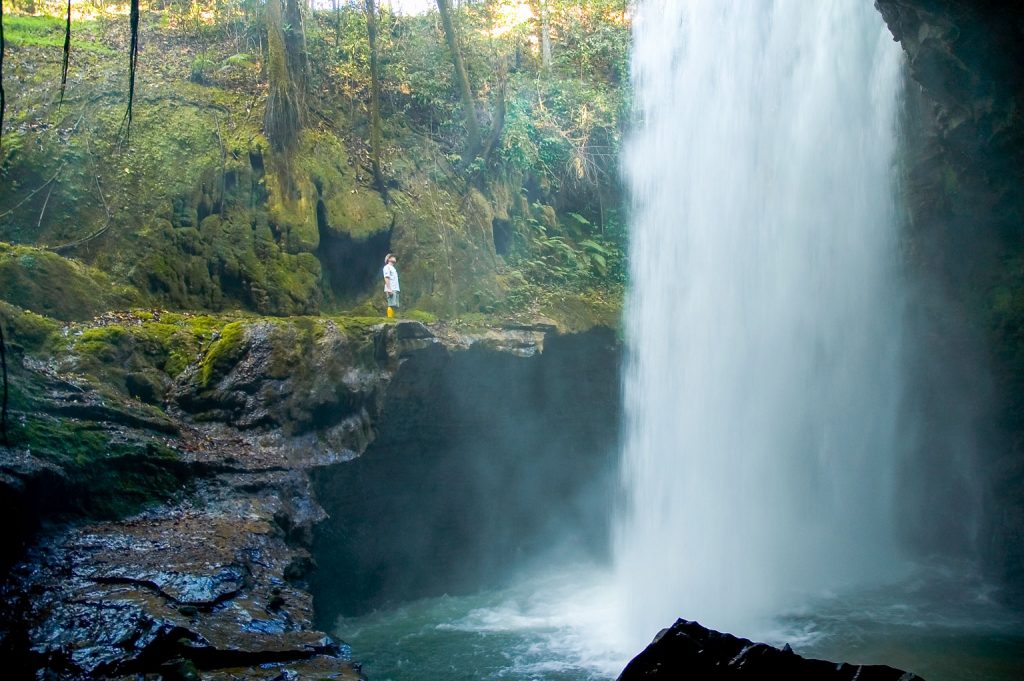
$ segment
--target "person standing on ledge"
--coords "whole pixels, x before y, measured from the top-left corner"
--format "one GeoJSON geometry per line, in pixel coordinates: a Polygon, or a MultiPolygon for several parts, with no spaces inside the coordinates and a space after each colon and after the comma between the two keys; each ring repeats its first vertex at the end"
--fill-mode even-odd
{"type": "Polygon", "coordinates": [[[385,265],[383,269],[384,285],[388,308],[387,309],[387,317],[394,317],[394,310],[400,307],[400,302],[399,297],[400,293],[398,272],[395,266],[397,259],[393,254],[389,253],[385,259],[385,265]]]}

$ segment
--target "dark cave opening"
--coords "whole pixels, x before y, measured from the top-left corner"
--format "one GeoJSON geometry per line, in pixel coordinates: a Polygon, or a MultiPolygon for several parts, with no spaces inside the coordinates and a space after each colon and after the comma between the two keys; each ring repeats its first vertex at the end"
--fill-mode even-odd
{"type": "Polygon", "coordinates": [[[344,233],[338,232],[330,228],[326,208],[322,200],[317,203],[316,212],[320,243],[316,253],[321,265],[325,282],[325,292],[338,303],[353,304],[383,286],[381,273],[384,257],[389,251],[391,239],[391,230],[379,232],[359,241],[344,233]]]}
{"type": "Polygon", "coordinates": [[[513,230],[512,223],[508,220],[502,220],[495,217],[492,221],[492,229],[493,241],[496,253],[500,256],[506,256],[510,251],[512,245],[513,235],[513,230]]]}
{"type": "Polygon", "coordinates": [[[316,498],[330,516],[315,529],[313,552],[318,567],[311,580],[319,626],[329,627],[339,615],[358,615],[383,606],[434,595],[467,593],[503,582],[520,569],[554,550],[594,559],[606,557],[618,448],[620,396],[619,369],[621,347],[610,330],[563,337],[549,335],[544,352],[531,358],[476,348],[450,353],[442,348],[407,359],[393,379],[377,429],[378,437],[360,458],[314,472],[316,498]]]}

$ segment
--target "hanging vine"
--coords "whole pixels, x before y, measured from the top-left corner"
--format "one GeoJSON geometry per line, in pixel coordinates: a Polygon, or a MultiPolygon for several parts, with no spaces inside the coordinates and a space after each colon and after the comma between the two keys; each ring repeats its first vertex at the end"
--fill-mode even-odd
{"type": "Polygon", "coordinates": [[[58,111],[63,102],[66,86],[69,62],[71,39],[71,0],[67,1],[67,9],[63,53],[61,77],[60,94],[58,106],[58,111]]]}
{"type": "Polygon", "coordinates": [[[4,30],[3,21],[3,5],[0,1],[0,144],[2,144],[2,132],[4,116],[6,106],[5,95],[3,84],[3,67],[5,48],[4,30]]]}
{"type": "Polygon", "coordinates": [[[130,137],[130,130],[132,121],[132,117],[138,55],[139,0],[131,0],[130,19],[130,27],[131,35],[129,53],[130,60],[129,79],[129,92],[128,103],[123,123],[127,123],[126,133],[126,137],[130,137]]]}

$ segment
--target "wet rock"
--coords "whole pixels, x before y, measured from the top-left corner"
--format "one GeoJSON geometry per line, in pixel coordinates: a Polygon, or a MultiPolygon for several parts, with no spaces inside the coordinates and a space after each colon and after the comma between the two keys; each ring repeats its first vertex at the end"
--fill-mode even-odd
{"type": "Polygon", "coordinates": [[[707,629],[696,622],[679,619],[672,627],[659,633],[651,644],[628,664],[617,681],[634,681],[642,679],[698,679],[705,681],[740,679],[786,679],[790,681],[920,681],[920,677],[911,673],[880,665],[854,665],[804,658],[796,654],[787,646],[781,649],[707,629]]]}
{"type": "MultiPolygon", "coordinates": [[[[912,81],[907,86],[905,131],[906,197],[910,210],[906,251],[923,275],[931,295],[919,297],[917,315],[930,321],[917,355],[934,358],[943,371],[932,371],[923,386],[911,386],[911,392],[926,395],[937,391],[927,381],[952,383],[957,394],[983,396],[964,402],[991,410],[986,426],[978,428],[978,414],[969,410],[961,417],[947,405],[933,405],[925,417],[936,424],[950,424],[955,416],[968,424],[961,432],[981,432],[974,463],[986,489],[980,526],[957,506],[940,512],[923,507],[905,512],[908,533],[926,553],[981,551],[987,574],[1004,586],[1003,597],[1024,605],[1024,400],[1024,350],[1019,331],[1024,323],[1024,280],[1020,268],[1024,214],[1024,23],[1019,2],[978,2],[971,0],[874,0],[877,8],[906,55],[912,81]]],[[[908,495],[920,498],[967,497],[974,494],[960,471],[936,464],[908,495]]],[[[938,464],[963,453],[949,444],[948,431],[936,426],[921,446],[938,464]]]]}
{"type": "Polygon", "coordinates": [[[295,562],[309,559],[305,549],[288,546],[271,518],[281,507],[264,499],[222,494],[219,500],[213,494],[202,509],[188,505],[161,510],[120,522],[88,525],[53,536],[16,568],[18,592],[35,594],[24,615],[28,652],[27,667],[49,670],[56,678],[71,679],[159,672],[171,678],[190,678],[190,669],[207,670],[257,668],[245,678],[274,678],[263,673],[271,664],[276,674],[291,672],[296,679],[311,678],[306,672],[338,679],[358,679],[358,675],[342,657],[343,645],[313,628],[311,595],[288,582],[286,573],[295,562]]]}
{"type": "MultiPolygon", "coordinates": [[[[331,321],[327,320],[303,325],[262,321],[251,323],[233,332],[231,344],[227,342],[228,334],[214,345],[201,364],[191,367],[179,377],[170,396],[174,403],[201,421],[226,423],[241,429],[279,428],[289,435],[332,429],[362,410],[374,411],[380,385],[387,382],[387,368],[374,361],[372,350],[373,329],[347,334],[331,321]]],[[[358,438],[349,448],[359,450],[358,438]]]]}
{"type": "MultiPolygon", "coordinates": [[[[455,331],[407,321],[366,326],[360,322],[304,319],[231,322],[208,345],[204,355],[177,374],[165,405],[145,404],[49,364],[25,362],[18,379],[37,399],[16,414],[23,437],[35,437],[32,451],[0,448],[0,501],[5,518],[56,518],[76,524],[52,526],[25,553],[15,544],[8,560],[19,558],[0,585],[0,654],[12,676],[63,679],[152,677],[222,679],[359,679],[359,668],[346,645],[317,630],[308,582],[316,572],[311,550],[317,526],[327,518],[312,489],[311,474],[358,459],[388,422],[388,410],[418,409],[424,395],[435,395],[453,356],[462,356],[479,376],[492,360],[515,373],[526,356],[542,353],[549,329],[528,328],[455,331]],[[96,512],[81,500],[99,496],[97,484],[113,501],[96,512]]],[[[410,429],[432,414],[423,409],[399,425],[410,429]]],[[[546,372],[544,356],[530,360],[534,380],[546,372]]],[[[577,369],[603,384],[609,381],[583,362],[577,369]]],[[[569,353],[569,359],[550,358],[563,369],[581,354],[569,353]]]]}

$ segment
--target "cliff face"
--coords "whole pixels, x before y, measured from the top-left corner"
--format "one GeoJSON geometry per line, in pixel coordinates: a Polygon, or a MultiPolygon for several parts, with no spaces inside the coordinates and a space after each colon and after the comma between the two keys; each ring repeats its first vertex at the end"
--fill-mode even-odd
{"type": "MultiPolygon", "coordinates": [[[[550,448],[516,448],[512,471],[561,471],[561,476],[533,476],[533,487],[552,483],[566,506],[605,472],[616,428],[618,345],[610,331],[562,337],[544,327],[463,329],[356,318],[230,319],[162,313],[123,313],[61,327],[29,313],[18,313],[19,338],[37,342],[13,347],[10,446],[0,449],[0,510],[8,531],[0,559],[10,570],[0,586],[0,646],[8,671],[18,677],[43,670],[54,678],[77,679],[159,673],[166,678],[360,678],[347,646],[318,629],[337,613],[337,591],[321,587],[340,573],[352,583],[371,583],[385,575],[402,585],[423,577],[410,566],[345,561],[393,534],[395,517],[385,508],[350,503],[375,496],[382,481],[364,473],[381,463],[389,468],[388,497],[451,500],[452,522],[467,518],[466,499],[451,494],[474,485],[473,467],[453,454],[474,438],[477,469],[508,467],[510,427],[530,430],[561,445],[554,462],[550,448]],[[490,384],[529,401],[481,401],[477,387],[490,384]],[[324,537],[342,537],[348,552],[338,552],[324,537]],[[417,472],[434,470],[428,490],[417,472]],[[572,447],[565,438],[591,434],[572,447]],[[562,372],[545,380],[554,363],[562,372]]],[[[545,538],[538,529],[515,527],[525,516],[521,510],[490,518],[487,530],[536,544],[545,538]]],[[[507,481],[512,500],[525,489],[507,481]]],[[[425,517],[405,508],[406,521],[425,517]]]]}
{"type": "Polygon", "coordinates": [[[313,476],[317,496],[330,518],[316,527],[313,545],[320,567],[311,580],[322,626],[329,627],[338,615],[357,615],[388,603],[406,602],[427,596],[467,593],[499,584],[527,562],[560,549],[600,557],[607,549],[611,504],[616,492],[618,427],[621,413],[618,345],[611,331],[597,329],[582,335],[549,337],[538,355],[531,345],[520,345],[498,354],[479,341],[463,353],[442,352],[439,346],[406,365],[391,381],[377,438],[362,457],[346,465],[320,469],[313,476]]]}
{"type": "MultiPolygon", "coordinates": [[[[921,314],[929,334],[922,352],[963,367],[961,376],[945,375],[959,392],[957,409],[973,403],[979,408],[969,418],[982,437],[973,465],[982,475],[983,504],[977,542],[990,573],[1020,596],[1024,587],[1024,411],[1024,68],[1024,14],[1017,2],[949,0],[876,0],[875,4],[906,53],[912,83],[908,83],[905,131],[907,140],[906,191],[911,223],[910,256],[925,280],[921,314]]],[[[929,491],[956,497],[974,483],[952,475],[929,491]]],[[[928,525],[944,529],[953,520],[919,516],[911,521],[926,534],[928,525]]],[[[933,546],[942,542],[942,529],[935,529],[928,540],[933,546]]],[[[932,405],[932,421],[935,426],[943,405],[932,405]]],[[[952,449],[950,443],[933,442],[939,453],[952,449]]]]}

